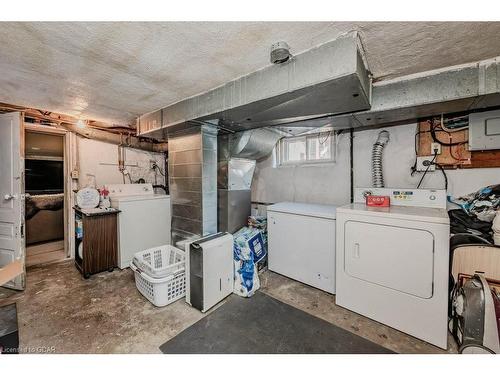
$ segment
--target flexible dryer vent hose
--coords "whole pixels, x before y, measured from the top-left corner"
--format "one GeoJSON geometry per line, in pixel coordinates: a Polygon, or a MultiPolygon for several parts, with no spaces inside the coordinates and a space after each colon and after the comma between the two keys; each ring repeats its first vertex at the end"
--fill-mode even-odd
{"type": "Polygon", "coordinates": [[[374,143],[372,153],[372,181],[373,187],[378,187],[383,188],[384,186],[383,174],[382,157],[383,150],[389,141],[389,132],[383,130],[378,135],[377,141],[374,143]]]}

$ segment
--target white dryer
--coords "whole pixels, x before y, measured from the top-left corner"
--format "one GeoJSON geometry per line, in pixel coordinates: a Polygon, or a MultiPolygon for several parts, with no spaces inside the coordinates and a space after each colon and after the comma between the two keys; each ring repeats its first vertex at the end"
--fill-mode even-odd
{"type": "Polygon", "coordinates": [[[170,244],[171,240],[171,231],[170,196],[163,194],[155,194],[152,184],[112,184],[105,186],[109,191],[109,195],[112,207],[121,211],[118,217],[118,266],[122,269],[129,267],[131,261],[135,253],[154,247],[163,245],[170,244]]]}
{"type": "Polygon", "coordinates": [[[354,204],[337,208],[336,284],[336,304],[404,332],[442,348],[447,348],[447,324],[449,257],[449,219],[446,208],[446,192],[441,190],[375,188],[356,188],[354,204]],[[390,196],[391,207],[370,207],[365,205],[365,194],[382,195],[390,196]]]}

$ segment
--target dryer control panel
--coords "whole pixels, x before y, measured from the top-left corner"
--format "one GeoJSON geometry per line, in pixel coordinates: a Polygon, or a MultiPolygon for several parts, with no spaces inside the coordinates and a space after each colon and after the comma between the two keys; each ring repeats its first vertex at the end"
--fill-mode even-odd
{"type": "Polygon", "coordinates": [[[354,201],[356,203],[365,203],[367,195],[383,196],[389,196],[391,205],[420,207],[437,208],[446,209],[447,196],[446,195],[446,190],[434,189],[417,189],[395,188],[376,188],[369,187],[365,188],[355,188],[354,201]]]}

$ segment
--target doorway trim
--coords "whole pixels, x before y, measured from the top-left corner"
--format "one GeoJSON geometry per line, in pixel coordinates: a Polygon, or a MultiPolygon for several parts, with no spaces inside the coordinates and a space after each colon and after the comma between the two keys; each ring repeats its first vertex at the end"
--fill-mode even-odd
{"type": "Polygon", "coordinates": [[[63,137],[64,157],[63,155],[64,175],[64,213],[63,217],[64,223],[64,251],[67,259],[74,257],[74,236],[70,235],[74,232],[74,220],[72,220],[73,212],[72,208],[75,204],[74,200],[75,200],[73,192],[74,184],[71,173],[74,169],[76,151],[74,147],[75,143],[74,137],[75,137],[74,133],[67,130],[45,125],[33,124],[24,122],[24,137],[27,132],[57,135],[63,137]]]}

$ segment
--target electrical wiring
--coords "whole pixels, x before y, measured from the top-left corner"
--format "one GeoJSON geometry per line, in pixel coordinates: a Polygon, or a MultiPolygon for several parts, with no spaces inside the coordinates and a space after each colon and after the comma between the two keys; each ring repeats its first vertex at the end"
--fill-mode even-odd
{"type": "Polygon", "coordinates": [[[157,170],[164,178],[165,176],[165,174],[161,168],[156,162],[157,161],[154,161],[151,167],[151,169],[155,170],[155,171],[157,170]]]}
{"type": "Polygon", "coordinates": [[[165,175],[163,171],[159,166],[155,164],[154,170],[155,169],[157,169],[160,174],[164,177],[165,177],[165,175]]]}
{"type": "Polygon", "coordinates": [[[454,117],[447,120],[450,123],[455,125],[453,128],[449,128],[445,123],[446,123],[443,113],[441,116],[441,120],[440,125],[443,130],[449,133],[457,132],[463,130],[469,126],[468,117],[468,115],[454,117]]]}
{"type": "MultiPolygon", "coordinates": [[[[436,132],[443,132],[449,134],[463,130],[469,125],[461,125],[454,129],[450,129],[443,125],[444,121],[443,116],[441,116],[441,122],[438,126],[433,119],[429,120],[429,130],[421,130],[417,127],[414,144],[416,158],[418,155],[419,136],[424,133],[430,133],[432,140],[441,145],[449,148],[449,153],[452,158],[458,162],[456,163],[444,164],[436,162],[438,154],[434,153],[432,160],[424,163],[428,163],[426,168],[417,186],[419,189],[432,164],[441,171],[444,179],[445,189],[448,190],[448,178],[444,168],[444,166],[454,166],[469,159],[463,159],[460,154],[460,149],[457,149],[458,157],[453,154],[453,147],[463,145],[468,143],[467,141],[453,142],[445,142],[437,138],[436,132]]],[[[417,170],[417,159],[411,168],[411,176],[413,176],[417,170]]]]}
{"type": "MultiPolygon", "coordinates": [[[[434,120],[431,120],[430,125],[430,129],[432,130],[431,135],[434,141],[444,146],[449,146],[449,153],[451,157],[455,160],[460,163],[467,160],[460,157],[456,157],[453,152],[453,146],[460,146],[468,143],[468,141],[452,142],[443,142],[436,138],[435,130],[440,130],[445,132],[449,134],[455,132],[462,130],[468,126],[463,126],[456,129],[451,130],[445,127],[444,124],[443,116],[441,116],[441,122],[438,129],[438,126],[434,124],[434,120]]],[[[455,165],[458,163],[450,164],[451,165],[455,165]]]]}
{"type": "MultiPolygon", "coordinates": [[[[422,176],[417,186],[417,190],[421,185],[425,177],[431,166],[431,165],[435,165],[438,169],[439,168],[443,175],[445,183],[445,190],[449,189],[448,188],[448,179],[445,171],[442,165],[438,163],[434,162],[438,154],[436,152],[432,160],[428,162],[427,167],[422,176]]],[[[416,169],[416,167],[412,172],[412,177],[416,169]]]]}
{"type": "Polygon", "coordinates": [[[469,161],[468,160],[470,159],[465,159],[461,157],[460,153],[460,149],[458,148],[457,147],[457,151],[459,154],[457,158],[453,153],[453,148],[450,148],[450,156],[455,160],[459,162],[469,161]]]}
{"type": "MultiPolygon", "coordinates": [[[[430,133],[430,130],[419,130],[418,125],[417,126],[417,130],[415,134],[414,147],[416,157],[415,160],[414,165],[410,168],[411,172],[411,174],[409,175],[413,176],[417,170],[416,167],[417,167],[418,147],[418,142],[420,135],[420,134],[429,133],[430,133]]],[[[442,131],[444,130],[438,129],[436,130],[438,131],[442,131]]]]}
{"type": "Polygon", "coordinates": [[[432,164],[434,164],[434,162],[437,156],[437,153],[435,153],[433,159],[428,163],[427,167],[422,176],[417,186],[417,189],[420,188],[421,185],[432,164]]]}
{"type": "MultiPolygon", "coordinates": [[[[448,147],[460,145],[467,143],[467,141],[453,142],[444,142],[438,139],[436,135],[436,126],[434,123],[434,119],[430,119],[430,133],[432,138],[434,142],[438,143],[443,146],[448,146],[448,147]]],[[[450,133],[446,131],[445,131],[441,126],[441,130],[447,133],[450,133]]]]}
{"type": "Polygon", "coordinates": [[[331,135],[331,131],[327,131],[329,132],[326,132],[326,136],[324,140],[322,141],[320,137],[322,133],[323,132],[319,132],[318,135],[318,142],[322,145],[326,143],[330,137],[331,135]]]}
{"type": "Polygon", "coordinates": [[[448,179],[445,171],[442,165],[437,163],[431,163],[433,164],[438,168],[440,169],[443,175],[445,183],[445,190],[449,189],[448,188],[448,179]]]}
{"type": "MultiPolygon", "coordinates": [[[[430,126],[430,130],[418,130],[415,134],[415,141],[414,145],[415,151],[416,156],[418,156],[418,142],[420,134],[427,133],[431,133],[431,136],[435,142],[440,144],[444,146],[450,147],[450,156],[459,163],[445,164],[455,166],[460,163],[469,159],[464,159],[459,156],[458,159],[453,153],[453,146],[458,146],[469,143],[467,141],[455,142],[446,142],[440,141],[437,137],[436,133],[439,132],[452,133],[446,129],[443,129],[441,124],[436,126],[433,119],[428,121],[430,126]]],[[[411,168],[411,176],[415,175],[417,162],[416,159],[414,164],[411,168]]],[[[458,130],[463,130],[463,127],[458,130]]]]}

